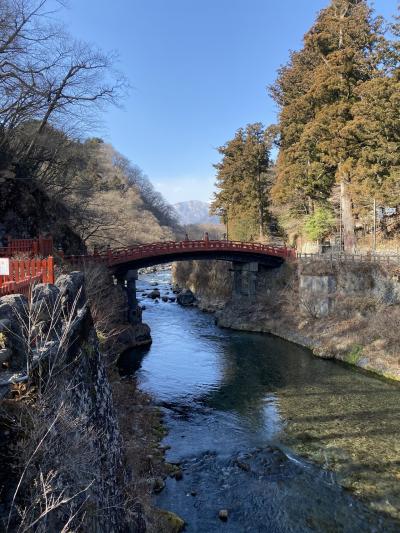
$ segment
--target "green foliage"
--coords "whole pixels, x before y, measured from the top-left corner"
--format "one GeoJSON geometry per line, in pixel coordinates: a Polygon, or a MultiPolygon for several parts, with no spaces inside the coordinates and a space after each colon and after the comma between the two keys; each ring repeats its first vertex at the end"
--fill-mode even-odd
{"type": "Polygon", "coordinates": [[[257,225],[257,221],[256,217],[248,216],[242,214],[241,216],[237,216],[230,222],[229,227],[229,239],[234,240],[249,242],[254,240],[257,238],[259,229],[257,225]]]}
{"type": "Polygon", "coordinates": [[[355,344],[350,351],[346,356],[345,361],[349,363],[350,364],[356,365],[361,357],[362,356],[363,348],[361,345],[355,344]]]}
{"type": "Polygon", "coordinates": [[[318,241],[329,235],[335,229],[336,225],[336,220],[334,215],[331,209],[323,206],[316,209],[313,214],[308,216],[306,219],[303,227],[307,237],[314,241],[318,241]]]}
{"type": "Polygon", "coordinates": [[[96,329],[97,338],[99,343],[100,347],[103,347],[105,344],[107,340],[107,337],[104,332],[103,332],[98,329],[96,329]]]}

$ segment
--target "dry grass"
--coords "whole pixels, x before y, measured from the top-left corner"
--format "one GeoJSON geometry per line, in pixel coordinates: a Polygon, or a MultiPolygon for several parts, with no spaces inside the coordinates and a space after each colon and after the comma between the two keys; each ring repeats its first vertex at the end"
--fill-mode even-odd
{"type": "Polygon", "coordinates": [[[41,307],[29,305],[24,316],[19,317],[21,324],[21,342],[25,347],[29,385],[14,386],[14,399],[2,404],[2,415],[3,425],[8,425],[14,437],[8,449],[8,459],[13,466],[17,481],[14,487],[7,519],[4,524],[5,531],[31,531],[46,532],[52,530],[73,531],[85,516],[86,492],[94,481],[87,468],[96,458],[92,443],[93,435],[87,429],[86,420],[68,405],[65,399],[72,384],[62,379],[63,374],[68,374],[67,354],[73,340],[71,336],[76,318],[76,306],[80,295],[79,291],[68,316],[63,315],[60,297],[46,310],[50,317],[46,327],[41,326],[41,307]],[[46,355],[49,341],[56,347],[50,355],[46,355]],[[62,317],[64,325],[62,329],[57,327],[62,317]],[[68,437],[74,434],[73,445],[68,437]]]}

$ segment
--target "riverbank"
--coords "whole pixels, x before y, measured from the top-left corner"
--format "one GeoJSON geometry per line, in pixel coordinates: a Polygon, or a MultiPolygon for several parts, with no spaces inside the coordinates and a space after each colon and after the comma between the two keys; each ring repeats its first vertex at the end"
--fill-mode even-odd
{"type": "Polygon", "coordinates": [[[209,312],[214,312],[219,326],[239,330],[269,333],[308,348],[318,357],[338,360],[393,380],[400,380],[400,308],[398,268],[392,265],[360,264],[351,263],[339,265],[321,261],[313,263],[287,264],[278,269],[261,271],[257,274],[256,293],[254,297],[233,294],[232,275],[228,264],[215,262],[211,263],[193,262],[185,265],[177,264],[173,268],[174,281],[180,285],[189,288],[197,295],[199,308],[209,312]]]}
{"type": "Polygon", "coordinates": [[[167,477],[179,475],[179,468],[168,463],[165,459],[165,454],[167,447],[161,445],[161,441],[166,436],[167,431],[163,423],[163,415],[159,407],[155,405],[151,396],[140,389],[134,376],[126,377],[121,377],[115,368],[109,370],[109,377],[124,449],[125,466],[128,472],[127,481],[125,489],[131,507],[140,517],[138,533],[142,531],[148,533],[178,533],[183,530],[184,521],[173,513],[157,508],[151,498],[162,491],[167,477]]]}

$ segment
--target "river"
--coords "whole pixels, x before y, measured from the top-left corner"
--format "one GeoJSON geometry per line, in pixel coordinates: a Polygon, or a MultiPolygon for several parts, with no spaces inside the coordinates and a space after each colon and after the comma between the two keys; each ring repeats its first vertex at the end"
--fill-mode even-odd
{"type": "Polygon", "coordinates": [[[400,532],[400,448],[400,387],[335,362],[317,359],[307,350],[268,335],[223,330],[215,326],[213,316],[192,308],[183,308],[174,303],[155,302],[141,295],[151,288],[150,283],[156,279],[162,295],[170,291],[169,272],[142,276],[138,282],[138,296],[146,307],[143,320],[151,326],[153,343],[147,352],[126,354],[121,363],[121,372],[136,372],[141,388],[150,393],[163,410],[168,434],[163,444],[171,446],[166,455],[167,461],[181,465],[183,476],[181,480],[169,478],[163,491],[154,498],[156,506],[175,512],[187,522],[187,532],[262,532],[275,533],[297,532],[400,532]],[[217,515],[221,509],[228,510],[228,521],[222,522],[217,515]]]}

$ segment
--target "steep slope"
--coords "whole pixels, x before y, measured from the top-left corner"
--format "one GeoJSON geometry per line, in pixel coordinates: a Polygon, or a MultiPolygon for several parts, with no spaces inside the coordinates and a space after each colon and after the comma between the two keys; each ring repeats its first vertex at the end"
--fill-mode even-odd
{"type": "Polygon", "coordinates": [[[0,159],[0,246],[5,237],[30,238],[40,235],[52,235],[57,247],[61,247],[67,253],[81,253],[86,249],[126,246],[139,243],[174,239],[180,230],[174,210],[154,188],[149,180],[139,168],[129,162],[111,146],[97,139],[75,143],[74,147],[81,157],[75,167],[62,165],[61,170],[68,174],[67,185],[58,178],[48,182],[33,164],[27,163],[20,165],[12,157],[0,159]]]}
{"type": "Polygon", "coordinates": [[[69,223],[70,217],[70,211],[65,204],[49,197],[45,190],[34,181],[26,178],[25,173],[15,166],[10,166],[6,169],[0,170],[0,246],[6,236],[17,238],[29,238],[41,235],[51,235],[57,247],[74,254],[84,253],[84,245],[79,235],[69,223]]]}

